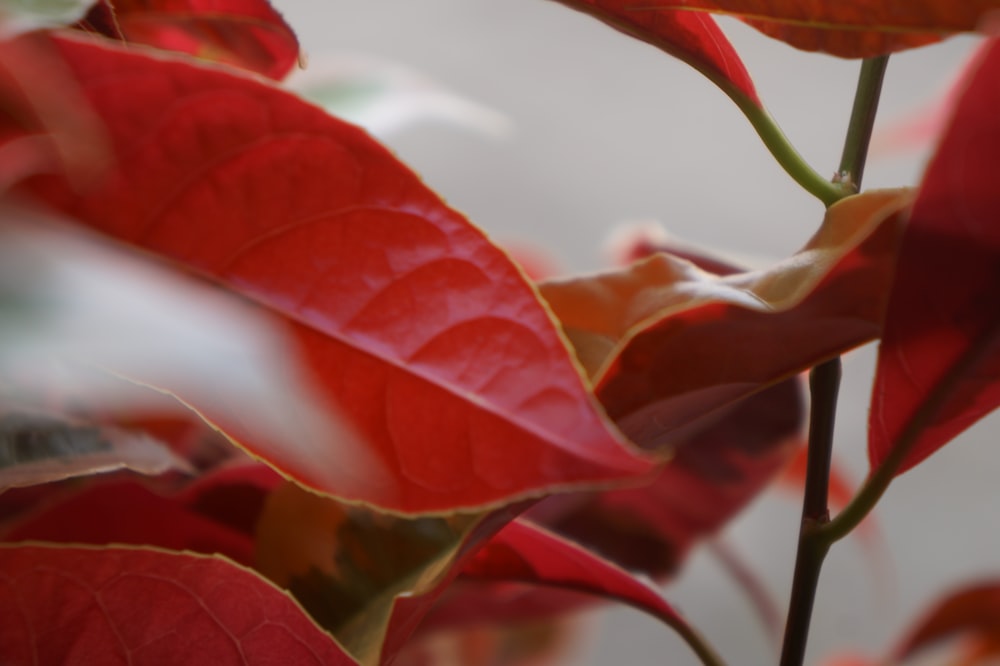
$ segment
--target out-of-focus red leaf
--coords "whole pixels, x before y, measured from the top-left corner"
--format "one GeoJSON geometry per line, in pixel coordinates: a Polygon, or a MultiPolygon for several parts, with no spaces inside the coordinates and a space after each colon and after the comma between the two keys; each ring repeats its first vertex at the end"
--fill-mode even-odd
{"type": "Polygon", "coordinates": [[[976,49],[956,73],[947,87],[939,91],[928,101],[908,115],[897,120],[882,128],[877,128],[872,140],[870,155],[875,156],[933,147],[944,133],[952,116],[956,104],[967,87],[990,47],[990,43],[987,39],[980,47],[976,49]]]}
{"type": "Polygon", "coordinates": [[[666,4],[660,0],[639,0],[627,4],[629,10],[637,14],[684,10],[697,14],[707,11],[737,15],[764,33],[801,49],[824,52],[847,58],[865,58],[932,43],[951,33],[974,31],[990,13],[1000,10],[999,0],[964,0],[960,3],[949,0],[841,0],[837,2],[789,0],[675,0],[666,4]]]}
{"type": "Polygon", "coordinates": [[[609,428],[537,294],[505,254],[419,182],[416,176],[364,133],[273,87],[212,69],[62,37],[57,44],[96,112],[107,121],[118,159],[115,173],[81,196],[56,177],[34,179],[22,192],[58,207],[99,230],[208,275],[266,307],[289,327],[301,347],[304,366],[321,385],[328,411],[346,415],[355,430],[334,441],[258,441],[237,423],[213,421],[253,453],[286,473],[323,492],[403,512],[439,511],[488,505],[554,490],[631,477],[651,470],[653,463],[632,451],[609,428]]]}
{"type": "Polygon", "coordinates": [[[98,483],[77,493],[59,495],[59,499],[27,513],[0,534],[0,538],[7,542],[31,540],[65,543],[81,543],[99,545],[117,543],[154,546],[174,550],[186,550],[208,554],[219,553],[248,566],[253,562],[253,532],[244,533],[194,512],[175,499],[156,494],[136,481],[117,481],[108,483],[98,483]]]}
{"type": "MultiPolygon", "coordinates": [[[[933,605],[912,628],[894,650],[891,658],[894,662],[909,658],[926,648],[943,640],[962,636],[968,639],[970,645],[981,646],[976,652],[979,659],[990,655],[985,653],[991,651],[993,656],[1000,654],[1000,581],[985,581],[953,592],[933,605]]],[[[973,661],[963,661],[963,664],[977,663],[973,661]]]]}
{"type": "MultiPolygon", "coordinates": [[[[691,547],[716,532],[765,488],[785,465],[801,442],[803,413],[801,387],[798,378],[792,378],[751,396],[733,407],[715,424],[678,446],[674,456],[652,483],[646,486],[605,491],[591,496],[586,502],[544,521],[547,526],[582,543],[630,569],[643,571],[660,579],[675,572],[691,547]]],[[[554,496],[538,506],[541,511],[548,502],[557,503],[562,499],[554,496]]]]}
{"type": "Polygon", "coordinates": [[[25,177],[37,173],[56,171],[66,173],[78,186],[101,172],[108,159],[103,126],[81,95],[75,78],[65,65],[47,33],[37,32],[0,41],[0,111],[4,116],[0,134],[0,194],[25,177]]]}
{"type": "MultiPolygon", "coordinates": [[[[857,484],[849,478],[847,473],[835,458],[831,463],[829,478],[828,499],[830,508],[836,511],[843,509],[853,498],[857,488],[857,484]]],[[[799,447],[782,474],[779,478],[781,487],[800,496],[803,491],[806,477],[808,456],[808,447],[799,447]]],[[[862,526],[870,526],[870,515],[862,526]]]]}
{"type": "Polygon", "coordinates": [[[21,487],[126,468],[143,474],[156,475],[171,470],[191,471],[190,465],[173,453],[169,447],[140,432],[130,432],[49,413],[14,408],[0,411],[0,493],[12,487],[21,487]]]}
{"type": "Polygon", "coordinates": [[[221,62],[253,71],[274,79],[281,79],[296,65],[299,55],[299,45],[293,30],[266,0],[100,0],[79,25],[82,30],[97,32],[130,43],[137,43],[196,56],[208,60],[221,62]]]}
{"type": "Polygon", "coordinates": [[[629,35],[646,42],[690,64],[722,88],[743,97],[750,103],[758,106],[762,105],[751,79],[738,55],[724,34],[709,14],[702,12],[682,11],[684,2],[665,7],[661,0],[558,0],[562,4],[592,16],[629,35]]]}
{"type": "Polygon", "coordinates": [[[768,269],[720,277],[702,271],[689,262],[660,254],[624,270],[591,277],[544,283],[541,289],[573,343],[581,362],[593,375],[599,398],[620,428],[642,447],[653,447],[683,440],[718,419],[722,409],[768,385],[794,375],[823,360],[879,336],[901,223],[899,212],[911,201],[908,190],[870,192],[843,200],[829,209],[824,225],[802,251],[768,269]]]}
{"type": "Polygon", "coordinates": [[[5,663],[141,665],[170,664],[313,664],[325,666],[351,666],[355,664],[291,599],[255,574],[219,558],[132,548],[49,547],[35,546],[0,546],[0,648],[5,663]]]}
{"type": "Polygon", "coordinates": [[[869,458],[873,470],[882,464],[896,446],[911,446],[898,472],[912,468],[1000,404],[1000,277],[1000,200],[996,191],[1000,173],[1000,118],[995,110],[1000,107],[1000,38],[992,40],[956,109],[953,119],[925,176],[903,236],[880,348],[869,423],[869,458]]]}

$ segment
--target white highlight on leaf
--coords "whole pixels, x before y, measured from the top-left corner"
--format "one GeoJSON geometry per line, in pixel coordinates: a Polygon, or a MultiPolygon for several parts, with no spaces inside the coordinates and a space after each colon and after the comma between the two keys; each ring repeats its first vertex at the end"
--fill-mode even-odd
{"type": "Polygon", "coordinates": [[[94,0],[0,0],[0,39],[8,39],[24,33],[39,29],[63,27],[75,23],[84,17],[91,7],[95,4],[94,0]]]}
{"type": "Polygon", "coordinates": [[[46,218],[36,212],[5,205],[0,208],[0,400],[36,404],[55,395],[64,402],[80,403],[103,414],[163,415],[169,407],[191,414],[180,402],[163,398],[166,392],[193,406],[200,414],[235,437],[253,437],[256,454],[276,453],[287,464],[348,469],[362,479],[378,475],[378,466],[349,426],[320,400],[290,338],[277,321],[225,291],[204,284],[46,218]]]}
{"type": "Polygon", "coordinates": [[[308,68],[294,71],[284,83],[292,90],[309,100],[322,106],[333,115],[362,127],[382,139],[420,123],[434,122],[476,131],[495,138],[505,137],[511,130],[511,122],[501,113],[456,94],[416,72],[401,65],[363,56],[328,56],[315,63],[312,59],[308,68]]]}

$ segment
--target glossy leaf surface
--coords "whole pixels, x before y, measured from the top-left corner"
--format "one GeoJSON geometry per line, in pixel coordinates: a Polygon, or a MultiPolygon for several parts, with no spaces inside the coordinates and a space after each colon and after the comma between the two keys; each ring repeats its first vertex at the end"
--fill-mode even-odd
{"type": "Polygon", "coordinates": [[[274,79],[281,79],[296,65],[299,55],[299,46],[294,32],[267,0],[100,0],[88,14],[80,26],[84,30],[97,32],[128,43],[136,43],[188,54],[250,70],[274,79]]]}
{"type": "Polygon", "coordinates": [[[720,417],[718,411],[752,393],[879,336],[900,227],[899,213],[911,201],[908,191],[875,191],[846,199],[832,207],[821,229],[802,251],[768,269],[719,277],[700,270],[688,261],[660,254],[624,270],[586,278],[544,283],[541,289],[574,344],[582,363],[592,372],[600,399],[621,429],[642,447],[653,447],[682,440],[720,417]]]}
{"type": "Polygon", "coordinates": [[[903,238],[895,281],[890,296],[873,393],[869,427],[869,457],[873,469],[882,464],[895,446],[911,447],[898,471],[913,467],[1000,404],[1000,254],[1000,208],[996,186],[1000,173],[1000,117],[994,112],[1000,104],[1000,39],[994,39],[956,108],[953,120],[927,170],[903,238]]]}
{"type": "Polygon", "coordinates": [[[761,105],[752,81],[737,53],[711,16],[703,12],[678,11],[659,2],[623,0],[556,0],[562,4],[592,16],[625,33],[650,44],[690,64],[722,88],[739,94],[752,104],[761,105]]]}
{"type": "Polygon", "coordinates": [[[256,665],[280,663],[325,666],[351,666],[355,663],[283,593],[252,573],[221,559],[143,549],[24,546],[0,546],[0,652],[8,663],[142,665],[181,663],[195,666],[227,664],[256,665]]]}
{"type": "Polygon", "coordinates": [[[254,80],[142,54],[62,38],[58,46],[98,114],[107,121],[119,161],[113,174],[81,197],[58,178],[35,179],[30,193],[104,232],[211,276],[271,310],[293,333],[332,413],[346,416],[354,430],[335,441],[257,441],[237,424],[219,423],[223,430],[284,472],[321,491],[408,513],[482,506],[579,484],[618,479],[649,471],[651,463],[628,450],[608,426],[532,287],[506,256],[368,136],[288,94],[254,80]]]}
{"type": "Polygon", "coordinates": [[[674,0],[665,3],[659,0],[641,0],[626,4],[632,12],[639,14],[664,12],[683,9],[697,13],[708,11],[737,15],[766,34],[805,50],[820,51],[848,58],[865,58],[926,44],[952,33],[973,31],[989,13],[1000,9],[999,0],[964,0],[958,3],[947,0],[843,0],[836,2],[816,0],[674,0]]]}

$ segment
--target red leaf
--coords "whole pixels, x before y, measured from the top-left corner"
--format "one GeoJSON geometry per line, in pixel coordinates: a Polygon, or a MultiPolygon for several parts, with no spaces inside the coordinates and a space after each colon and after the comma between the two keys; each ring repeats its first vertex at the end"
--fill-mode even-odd
{"type": "Polygon", "coordinates": [[[762,106],[751,79],[737,53],[711,16],[702,12],[691,12],[659,7],[664,4],[659,0],[645,2],[630,0],[556,0],[562,4],[592,16],[623,32],[648,43],[688,63],[728,92],[735,92],[757,106],[762,106]]]}
{"type": "MultiPolygon", "coordinates": [[[[641,487],[611,490],[592,495],[587,502],[545,520],[545,524],[627,567],[658,577],[672,576],[692,546],[715,533],[765,488],[785,465],[800,443],[803,412],[800,381],[795,377],[760,392],[731,408],[719,422],[679,445],[673,457],[651,484],[641,487]]],[[[553,497],[544,501],[537,511],[547,510],[545,504],[558,504],[563,498],[553,497]]]]}
{"type": "Polygon", "coordinates": [[[661,9],[665,3],[660,0],[639,0],[626,4],[632,12],[639,15],[678,11],[682,8],[697,14],[705,11],[735,14],[766,34],[802,49],[813,51],[821,51],[848,58],[864,58],[932,43],[951,33],[972,31],[993,11],[1000,9],[1000,2],[992,0],[846,0],[831,2],[816,0],[805,2],[798,0],[678,0],[668,3],[671,9],[661,9]]]}
{"type": "Polygon", "coordinates": [[[92,30],[127,43],[138,43],[187,54],[240,67],[280,80],[296,65],[299,55],[299,46],[295,34],[279,14],[264,0],[102,0],[94,6],[80,25],[81,29],[92,30]]]}
{"type": "Polygon", "coordinates": [[[252,573],[220,559],[185,554],[126,548],[95,549],[79,547],[0,546],[0,651],[6,663],[70,664],[232,664],[315,664],[325,666],[351,666],[355,663],[284,594],[252,573]]]}
{"type": "Polygon", "coordinates": [[[990,581],[968,586],[954,592],[936,603],[909,632],[895,649],[892,658],[893,662],[911,657],[926,648],[940,641],[962,635],[972,640],[972,645],[991,646],[993,656],[1000,652],[1000,582],[990,581]]]}
{"type": "Polygon", "coordinates": [[[5,191],[27,175],[61,170],[81,184],[99,172],[108,157],[101,122],[91,111],[82,96],[74,78],[53,48],[48,32],[35,32],[18,38],[0,41],[0,109],[5,117],[0,132],[0,191],[5,191]]]}
{"type": "MultiPolygon", "coordinates": [[[[560,605],[578,607],[581,600],[579,593],[622,602],[648,613],[675,628],[686,628],[686,623],[654,587],[599,556],[557,535],[520,518],[510,523],[488,542],[466,563],[459,581],[491,584],[496,595],[470,594],[447,598],[428,620],[439,626],[456,623],[466,623],[526,621],[543,607],[548,612],[571,609],[560,605]],[[531,593],[520,597],[509,595],[511,590],[525,590],[520,585],[527,585],[531,593]],[[461,608],[461,614],[455,614],[451,603],[461,608]],[[563,591],[575,593],[568,597],[563,591]],[[450,615],[450,621],[442,621],[450,615]]],[[[484,587],[471,587],[472,592],[482,592],[484,587]]]]}
{"type": "Polygon", "coordinates": [[[628,450],[609,429],[536,293],[505,254],[419,182],[418,178],[362,132],[287,94],[254,80],[165,59],[63,38],[57,44],[96,111],[107,123],[119,160],[115,174],[81,196],[57,178],[36,179],[32,194],[104,232],[195,269],[243,293],[281,317],[301,344],[305,366],[322,385],[329,412],[347,414],[358,435],[329,442],[261,442],[234,423],[218,423],[223,430],[279,469],[320,491],[408,513],[483,506],[565,487],[632,476],[649,470],[653,464],[628,450]]]}
{"type": "Polygon", "coordinates": [[[1000,119],[995,110],[1000,107],[1000,39],[993,40],[956,109],[954,118],[924,178],[903,237],[879,355],[869,423],[869,457],[873,470],[882,464],[895,446],[912,446],[898,472],[909,470],[1000,404],[1000,252],[1000,200],[996,188],[1000,172],[1000,119]]]}
{"type": "Polygon", "coordinates": [[[245,534],[195,513],[176,500],[158,495],[133,480],[96,484],[77,493],[65,495],[58,501],[29,513],[2,534],[3,541],[9,542],[30,540],[101,545],[115,543],[155,546],[172,550],[187,550],[208,554],[219,553],[248,566],[253,560],[253,533],[245,534]]]}

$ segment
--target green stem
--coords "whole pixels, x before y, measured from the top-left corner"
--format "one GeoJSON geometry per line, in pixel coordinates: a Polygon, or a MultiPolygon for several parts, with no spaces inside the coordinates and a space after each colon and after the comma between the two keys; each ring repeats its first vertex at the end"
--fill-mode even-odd
{"type": "MultiPolygon", "coordinates": [[[[838,357],[814,367],[810,375],[810,386],[812,397],[806,480],[802,516],[790,602],[780,666],[801,666],[804,661],[813,605],[824,558],[834,540],[829,539],[828,489],[837,399],[841,369],[838,357]]],[[[863,61],[837,180],[840,190],[839,200],[859,190],[888,57],[884,56],[863,61]]]]}
{"type": "Polygon", "coordinates": [[[981,336],[974,345],[969,348],[934,387],[923,404],[906,425],[895,442],[888,456],[868,479],[852,500],[835,519],[822,527],[816,536],[829,545],[846,536],[864,520],[887,489],[914,448],[928,425],[953,395],[957,385],[977,367],[981,366],[984,357],[992,351],[994,341],[1000,333],[1000,324],[981,336]]]}
{"type": "Polygon", "coordinates": [[[765,108],[727,81],[711,76],[713,80],[734,102],[747,118],[766,147],[778,163],[798,184],[828,207],[852,192],[840,185],[825,178],[813,169],[797,151],[765,108]]]}
{"type": "Polygon", "coordinates": [[[829,521],[828,492],[836,408],[841,372],[841,360],[837,357],[815,367],[810,374],[811,408],[807,468],[801,525],[788,616],[785,629],[780,666],[797,666],[803,663],[817,586],[822,566],[829,544],[815,538],[816,531],[829,521]]]}
{"type": "Polygon", "coordinates": [[[885,72],[888,64],[888,55],[864,60],[861,69],[858,86],[838,174],[835,180],[843,187],[854,193],[859,191],[885,72]]]}
{"type": "Polygon", "coordinates": [[[704,666],[725,666],[725,663],[722,659],[708,643],[701,634],[690,625],[685,622],[672,623],[673,627],[692,650],[698,657],[704,666]]]}

